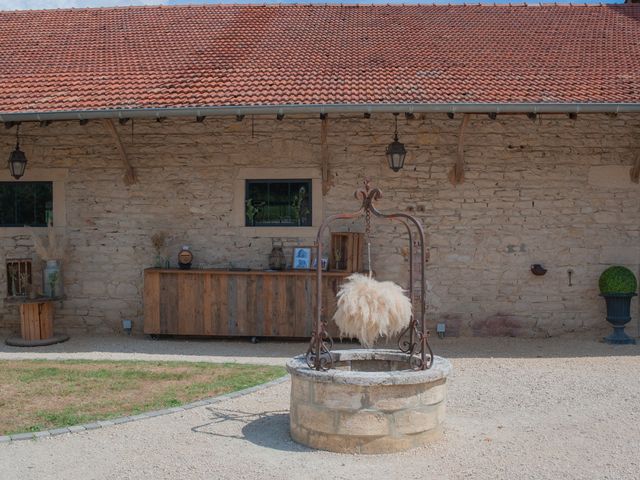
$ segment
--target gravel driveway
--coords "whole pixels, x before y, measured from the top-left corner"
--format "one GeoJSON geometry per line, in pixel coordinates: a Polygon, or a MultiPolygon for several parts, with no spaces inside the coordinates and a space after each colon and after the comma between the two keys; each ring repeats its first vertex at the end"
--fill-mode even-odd
{"type": "MultiPolygon", "coordinates": [[[[546,340],[501,339],[459,339],[433,340],[436,353],[451,358],[455,371],[449,387],[448,413],[444,438],[433,445],[401,454],[373,456],[356,456],[313,451],[296,444],[288,437],[288,382],[242,397],[172,415],[58,437],[0,445],[0,478],[5,479],[266,479],[510,479],[639,479],[640,471],[640,346],[610,347],[588,339],[558,338],[546,340]]],[[[257,361],[277,363],[303,348],[301,344],[264,343],[257,346],[231,342],[138,342],[143,355],[185,355],[199,359],[247,359],[249,352],[264,355],[257,361]]],[[[87,347],[83,353],[89,357],[103,353],[105,339],[77,339],[87,347]]],[[[0,349],[0,358],[12,357],[14,351],[26,356],[25,350],[0,349]]],[[[117,338],[105,340],[117,351],[113,343],[134,341],[117,338]]]]}

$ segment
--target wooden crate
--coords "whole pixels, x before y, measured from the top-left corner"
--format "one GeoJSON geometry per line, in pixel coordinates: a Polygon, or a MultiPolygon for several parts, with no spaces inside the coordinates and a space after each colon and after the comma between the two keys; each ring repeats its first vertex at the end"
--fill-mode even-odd
{"type": "Polygon", "coordinates": [[[21,337],[25,340],[45,340],[53,337],[53,325],[54,307],[52,302],[47,301],[43,302],[25,303],[20,305],[21,329],[21,337]]]}
{"type": "Polygon", "coordinates": [[[330,270],[350,273],[355,272],[359,272],[363,270],[362,256],[364,241],[364,236],[362,233],[342,232],[335,232],[331,234],[329,258],[329,264],[330,270]],[[340,252],[338,257],[335,252],[340,252]]]}

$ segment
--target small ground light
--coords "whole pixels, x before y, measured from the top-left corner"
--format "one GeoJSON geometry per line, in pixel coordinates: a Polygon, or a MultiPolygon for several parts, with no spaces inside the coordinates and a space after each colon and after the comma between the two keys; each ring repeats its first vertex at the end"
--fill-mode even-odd
{"type": "Polygon", "coordinates": [[[123,330],[128,334],[126,335],[131,335],[132,329],[132,321],[127,319],[123,319],[122,322],[122,326],[123,330]]]}
{"type": "Polygon", "coordinates": [[[444,338],[445,334],[446,327],[445,323],[438,323],[436,326],[436,331],[440,339],[444,338]]]}

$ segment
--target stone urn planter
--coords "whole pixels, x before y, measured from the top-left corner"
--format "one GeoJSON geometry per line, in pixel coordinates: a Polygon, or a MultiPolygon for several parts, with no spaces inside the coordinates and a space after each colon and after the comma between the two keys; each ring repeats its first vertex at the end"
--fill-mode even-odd
{"type": "Polygon", "coordinates": [[[290,432],[295,441],[313,448],[337,452],[371,454],[398,452],[423,445],[440,437],[445,411],[447,380],[452,370],[450,361],[435,355],[430,369],[416,370],[410,364],[410,355],[394,350],[354,349],[333,351],[334,368],[329,370],[316,370],[308,366],[304,355],[296,356],[288,362],[287,367],[292,379],[290,417],[290,432]]]}
{"type": "Polygon", "coordinates": [[[636,296],[637,282],[635,276],[628,268],[620,266],[613,266],[604,271],[599,280],[599,284],[601,295],[605,299],[607,311],[606,318],[609,323],[613,326],[613,333],[604,338],[605,342],[612,344],[635,344],[636,340],[625,333],[624,329],[626,325],[631,319],[630,309],[632,298],[636,296]]]}

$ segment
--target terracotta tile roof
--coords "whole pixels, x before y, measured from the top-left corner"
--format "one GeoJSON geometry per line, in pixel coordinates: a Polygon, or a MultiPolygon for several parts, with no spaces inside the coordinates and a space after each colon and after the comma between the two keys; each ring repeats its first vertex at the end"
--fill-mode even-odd
{"type": "Polygon", "coordinates": [[[640,102],[640,5],[578,6],[450,6],[195,5],[172,6],[0,12],[0,112],[53,111],[242,105],[437,103],[640,102]]]}

